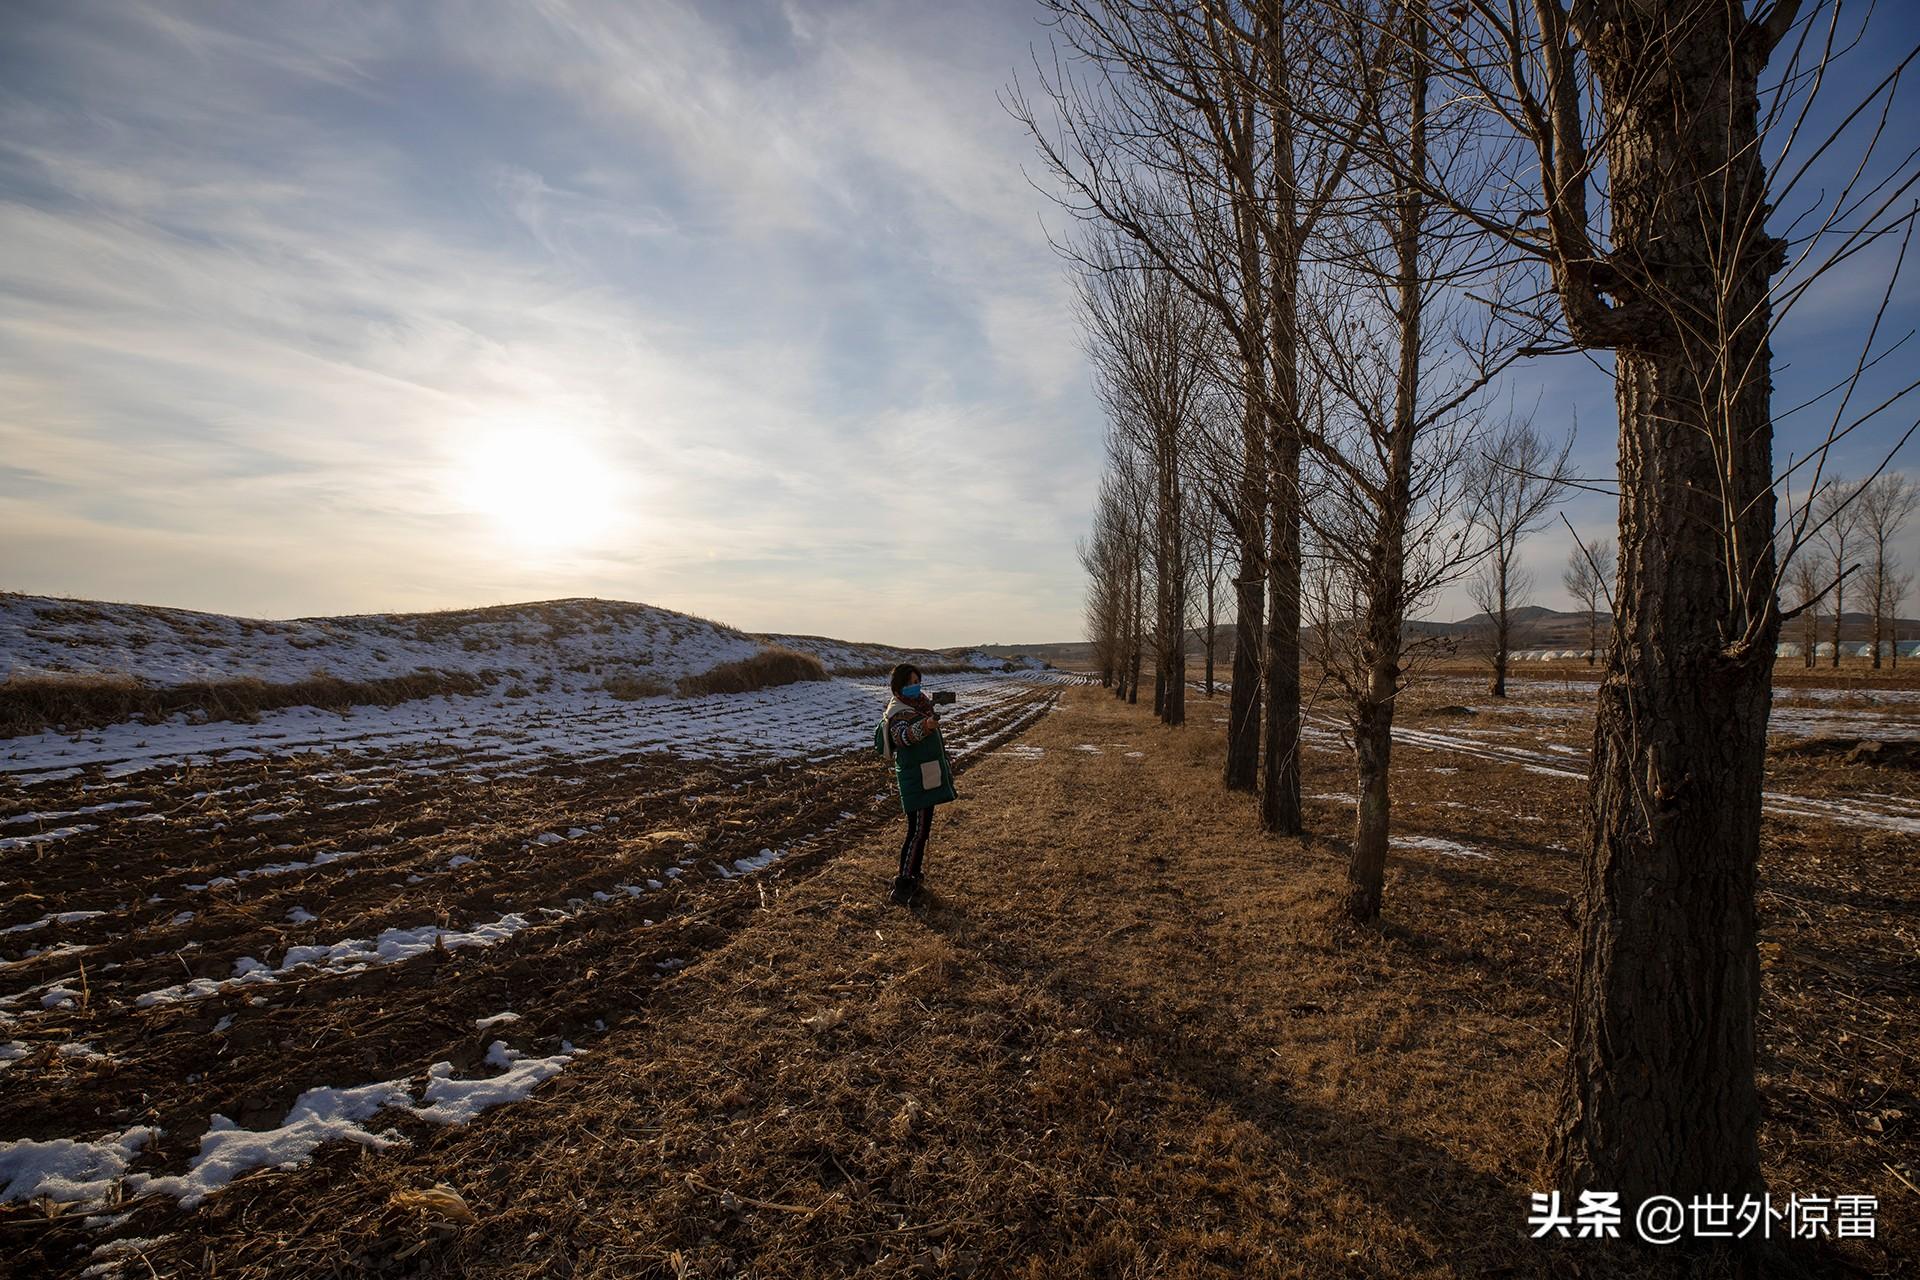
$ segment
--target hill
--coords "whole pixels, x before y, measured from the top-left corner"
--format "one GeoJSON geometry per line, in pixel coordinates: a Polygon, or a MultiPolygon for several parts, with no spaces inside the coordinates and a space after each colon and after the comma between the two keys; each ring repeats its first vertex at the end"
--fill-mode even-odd
{"type": "Polygon", "coordinates": [[[274,707],[388,705],[439,695],[591,695],[631,698],[665,694],[684,679],[751,658],[769,645],[790,648],[817,658],[828,676],[882,676],[898,662],[912,662],[931,673],[1044,668],[1045,663],[960,649],[939,651],[813,636],[748,632],[692,615],[645,604],[584,598],[444,611],[264,620],[170,608],[7,593],[0,596],[0,737],[54,725],[100,725],[183,712],[242,719],[274,707]]]}
{"type": "Polygon", "coordinates": [[[325,674],[360,681],[427,671],[498,672],[522,679],[549,673],[562,685],[599,682],[611,669],[643,668],[668,681],[749,656],[771,643],[813,654],[836,674],[905,660],[928,665],[1001,666],[986,655],[964,650],[939,651],[801,635],[752,633],[688,614],[644,604],[584,598],[443,611],[264,620],[172,608],[0,593],[0,679],[37,674],[123,675],[159,686],[238,677],[283,682],[325,674]]]}

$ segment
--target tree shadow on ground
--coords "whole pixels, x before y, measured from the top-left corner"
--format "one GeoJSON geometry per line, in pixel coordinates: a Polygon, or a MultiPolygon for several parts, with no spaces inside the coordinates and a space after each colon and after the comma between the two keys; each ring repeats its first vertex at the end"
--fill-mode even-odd
{"type": "MultiPolygon", "coordinates": [[[[1263,1078],[1247,1069],[1253,1053],[1241,1053],[1218,1027],[1173,1021],[1141,1007],[1132,993],[1080,968],[1004,944],[993,931],[972,921],[964,904],[937,900],[922,913],[923,922],[957,948],[985,961],[1009,983],[1039,990],[1087,1015],[1091,1030],[1111,1042],[1130,1044],[1165,1074],[1299,1153],[1303,1180],[1330,1177],[1361,1198],[1411,1226],[1437,1249],[1429,1264],[1444,1258],[1463,1275],[1580,1274],[1571,1254],[1560,1260],[1548,1246],[1524,1249],[1529,1189],[1465,1164],[1451,1152],[1421,1137],[1380,1125],[1379,1118],[1344,1111],[1301,1098],[1286,1082],[1263,1078]]],[[[1323,1257],[1318,1264],[1346,1272],[1359,1265],[1356,1257],[1323,1257]]]]}

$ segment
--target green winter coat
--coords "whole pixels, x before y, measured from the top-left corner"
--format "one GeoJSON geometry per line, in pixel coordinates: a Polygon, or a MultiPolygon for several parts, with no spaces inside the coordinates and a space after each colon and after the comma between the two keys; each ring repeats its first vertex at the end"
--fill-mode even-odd
{"type": "Polygon", "coordinates": [[[905,747],[896,746],[887,730],[892,714],[907,705],[896,701],[890,703],[875,731],[875,750],[893,761],[902,810],[908,814],[956,799],[952,768],[940,732],[936,730],[916,744],[905,747]]]}

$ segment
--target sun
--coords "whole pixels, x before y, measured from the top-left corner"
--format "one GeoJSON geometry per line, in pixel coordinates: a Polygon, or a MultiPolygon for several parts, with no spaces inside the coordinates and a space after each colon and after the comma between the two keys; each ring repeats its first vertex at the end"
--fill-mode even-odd
{"type": "Polygon", "coordinates": [[[583,549],[609,533],[618,515],[611,462],[566,431],[531,428],[505,428],[477,434],[459,466],[457,494],[466,507],[490,521],[506,541],[524,548],[548,551],[583,549]]]}

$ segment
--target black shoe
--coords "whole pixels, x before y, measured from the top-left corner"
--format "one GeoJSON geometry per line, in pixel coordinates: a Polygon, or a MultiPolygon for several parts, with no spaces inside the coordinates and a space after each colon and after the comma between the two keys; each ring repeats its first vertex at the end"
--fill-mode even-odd
{"type": "Polygon", "coordinates": [[[895,905],[909,906],[916,896],[918,889],[917,880],[904,876],[897,876],[894,880],[889,899],[895,905]]]}

